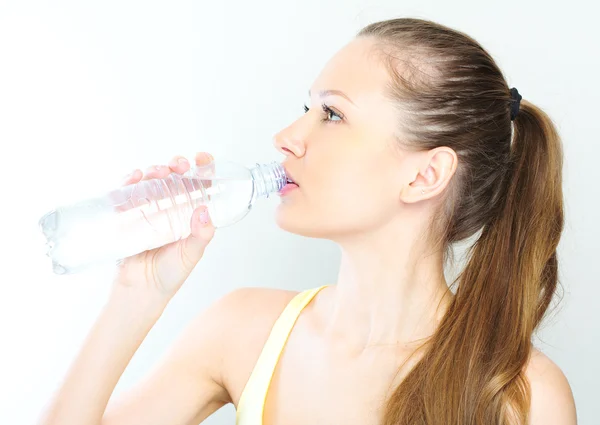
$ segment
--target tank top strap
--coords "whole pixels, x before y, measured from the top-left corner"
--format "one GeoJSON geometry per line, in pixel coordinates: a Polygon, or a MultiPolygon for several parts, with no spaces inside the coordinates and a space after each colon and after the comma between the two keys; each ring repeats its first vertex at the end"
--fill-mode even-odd
{"type": "Polygon", "coordinates": [[[267,394],[276,366],[290,334],[301,312],[320,290],[329,285],[324,285],[319,287],[303,291],[296,295],[287,305],[274,324],[248,381],[240,397],[236,414],[236,425],[262,425],[263,412],[267,394]]]}

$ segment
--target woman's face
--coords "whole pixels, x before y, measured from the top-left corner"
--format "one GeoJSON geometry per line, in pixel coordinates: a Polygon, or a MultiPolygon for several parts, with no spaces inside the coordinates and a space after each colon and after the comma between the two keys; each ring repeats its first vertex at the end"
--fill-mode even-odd
{"type": "Polygon", "coordinates": [[[282,197],[275,219],[282,229],[306,236],[332,239],[379,228],[397,214],[400,203],[400,192],[409,172],[406,162],[408,155],[399,150],[394,135],[398,125],[398,114],[390,100],[385,98],[384,93],[389,77],[384,65],[373,52],[373,40],[359,37],[341,49],[326,65],[310,89],[310,97],[306,104],[309,111],[274,136],[276,148],[287,156],[284,163],[291,177],[300,186],[282,197]]]}

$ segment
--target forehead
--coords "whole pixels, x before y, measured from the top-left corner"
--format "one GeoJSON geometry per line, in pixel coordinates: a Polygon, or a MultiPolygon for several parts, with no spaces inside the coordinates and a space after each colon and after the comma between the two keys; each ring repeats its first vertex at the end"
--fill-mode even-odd
{"type": "Polygon", "coordinates": [[[389,80],[389,76],[383,63],[379,58],[378,50],[374,47],[375,43],[373,39],[364,37],[354,39],[342,48],[328,61],[315,81],[312,88],[311,92],[316,92],[320,90],[340,90],[344,92],[357,104],[372,101],[378,97],[380,101],[383,96],[386,85],[389,80]]]}

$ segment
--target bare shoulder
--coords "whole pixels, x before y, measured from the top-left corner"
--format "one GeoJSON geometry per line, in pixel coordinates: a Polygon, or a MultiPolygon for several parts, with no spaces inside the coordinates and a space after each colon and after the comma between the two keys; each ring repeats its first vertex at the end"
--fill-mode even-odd
{"type": "Polygon", "coordinates": [[[540,351],[533,347],[530,360],[526,368],[525,373],[531,386],[531,414],[530,425],[575,425],[577,421],[575,403],[570,385],[563,371],[550,358],[540,351]]]}
{"type": "Polygon", "coordinates": [[[223,387],[227,390],[231,402],[236,404],[275,322],[287,305],[298,292],[278,289],[250,287],[244,287],[232,291],[221,298],[211,308],[216,311],[211,315],[213,320],[217,319],[222,347],[222,354],[220,376],[223,387]]]}
{"type": "Polygon", "coordinates": [[[220,326],[222,331],[229,337],[235,337],[236,340],[245,339],[269,332],[274,322],[281,313],[285,307],[298,292],[279,289],[252,287],[243,287],[231,291],[218,300],[210,307],[218,317],[221,322],[220,326]]]}

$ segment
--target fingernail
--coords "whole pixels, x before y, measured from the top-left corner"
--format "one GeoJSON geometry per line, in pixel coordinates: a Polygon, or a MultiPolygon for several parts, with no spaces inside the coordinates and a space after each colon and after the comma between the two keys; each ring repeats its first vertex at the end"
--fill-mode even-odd
{"type": "Polygon", "coordinates": [[[178,161],[178,163],[183,164],[187,162],[187,159],[183,158],[180,158],[178,161]]]}
{"type": "Polygon", "coordinates": [[[205,159],[210,162],[212,162],[214,159],[212,155],[206,152],[204,152],[205,159]]]}
{"type": "Polygon", "coordinates": [[[207,209],[205,209],[201,211],[199,215],[199,220],[202,225],[207,225],[209,221],[209,217],[207,209]]]}

